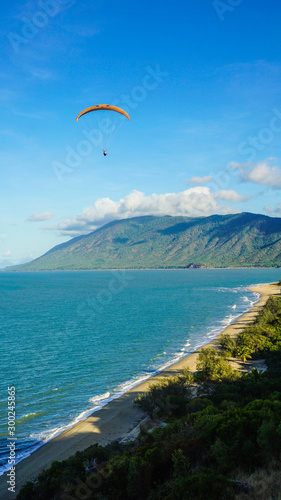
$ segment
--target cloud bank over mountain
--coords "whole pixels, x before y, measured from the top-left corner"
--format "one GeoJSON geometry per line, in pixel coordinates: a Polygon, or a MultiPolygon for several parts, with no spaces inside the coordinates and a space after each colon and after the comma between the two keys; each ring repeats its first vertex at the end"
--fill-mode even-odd
{"type": "Polygon", "coordinates": [[[178,216],[203,217],[215,214],[224,214],[241,212],[228,205],[221,203],[221,201],[228,201],[235,202],[243,200],[243,197],[234,191],[221,190],[215,193],[211,192],[209,187],[200,186],[191,188],[179,193],[152,194],[147,196],[142,192],[135,190],[117,202],[109,198],[101,198],[96,201],[93,206],[84,208],[81,214],[65,220],[56,226],[45,228],[49,230],[57,230],[60,236],[75,236],[88,233],[114,220],[117,220],[146,215],[152,215],[161,216],[165,215],[178,216]]]}

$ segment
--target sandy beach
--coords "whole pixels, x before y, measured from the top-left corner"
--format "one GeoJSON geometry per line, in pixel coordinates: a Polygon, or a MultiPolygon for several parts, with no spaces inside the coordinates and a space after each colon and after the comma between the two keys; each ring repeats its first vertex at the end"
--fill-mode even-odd
{"type": "MultiPolygon", "coordinates": [[[[105,445],[111,441],[124,438],[132,429],[136,427],[145,416],[141,411],[132,404],[138,393],[146,391],[151,383],[163,377],[176,374],[186,366],[192,371],[196,371],[196,363],[199,351],[198,350],[151,378],[136,386],[118,398],[110,402],[100,410],[94,413],[86,419],[80,422],[45,444],[31,455],[20,462],[16,467],[16,489],[17,493],[25,482],[36,478],[41,471],[49,467],[54,460],[61,461],[95,443],[105,445]]],[[[265,304],[270,296],[274,294],[280,294],[280,287],[275,284],[269,284],[252,287],[249,289],[261,294],[259,302],[255,304],[251,310],[240,317],[232,324],[226,328],[223,332],[235,337],[250,323],[254,320],[260,310],[265,304]]],[[[16,498],[15,494],[7,491],[7,475],[3,474],[0,478],[0,499],[6,500],[16,498]]],[[[219,344],[219,335],[203,347],[217,348],[219,344]]]]}

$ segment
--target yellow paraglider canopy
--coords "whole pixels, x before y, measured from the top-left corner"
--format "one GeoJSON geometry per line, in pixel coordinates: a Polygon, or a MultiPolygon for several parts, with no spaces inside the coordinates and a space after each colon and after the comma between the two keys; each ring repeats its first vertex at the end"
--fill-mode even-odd
{"type": "Polygon", "coordinates": [[[82,116],[93,111],[102,110],[107,110],[114,111],[123,115],[129,120],[130,120],[130,117],[127,112],[120,108],[119,107],[106,104],[100,104],[102,105],[97,105],[87,108],[78,114],[76,121],[82,116]]]}

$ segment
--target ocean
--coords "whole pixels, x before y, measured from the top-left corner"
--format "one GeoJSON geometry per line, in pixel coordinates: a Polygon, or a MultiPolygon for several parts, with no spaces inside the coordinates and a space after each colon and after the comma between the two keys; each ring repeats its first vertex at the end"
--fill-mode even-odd
{"type": "Polygon", "coordinates": [[[195,269],[191,270],[161,270],[17,273],[0,272],[0,321],[1,335],[0,356],[1,370],[0,393],[1,418],[0,423],[0,476],[7,469],[8,445],[8,387],[15,387],[17,455],[18,461],[31,453],[45,442],[135,385],[205,344],[254,304],[259,298],[258,294],[248,291],[247,286],[277,281],[281,278],[280,269],[195,269]]]}

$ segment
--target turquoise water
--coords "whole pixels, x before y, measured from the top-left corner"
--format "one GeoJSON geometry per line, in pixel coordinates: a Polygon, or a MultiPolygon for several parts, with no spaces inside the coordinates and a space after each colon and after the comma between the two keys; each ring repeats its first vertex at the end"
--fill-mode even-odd
{"type": "Polygon", "coordinates": [[[229,269],[223,270],[116,271],[33,273],[0,273],[0,314],[1,336],[0,357],[1,365],[0,400],[1,411],[0,432],[0,472],[5,471],[7,454],[7,386],[16,386],[16,416],[17,458],[21,460],[44,442],[123,392],[133,385],[206,343],[220,331],[253,305],[259,297],[245,288],[250,285],[280,280],[281,271],[277,269],[229,269]]]}

